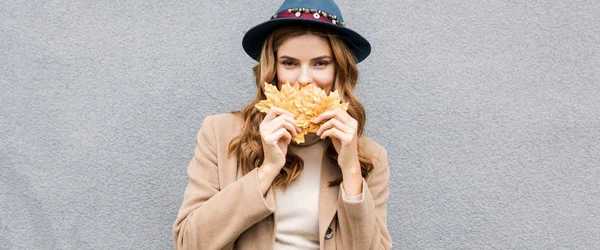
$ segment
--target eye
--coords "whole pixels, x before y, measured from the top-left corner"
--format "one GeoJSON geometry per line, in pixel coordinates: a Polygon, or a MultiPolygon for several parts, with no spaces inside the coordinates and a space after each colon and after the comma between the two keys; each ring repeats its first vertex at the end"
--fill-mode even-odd
{"type": "Polygon", "coordinates": [[[290,60],[286,60],[282,62],[281,63],[281,64],[287,67],[295,66],[298,64],[294,61],[290,60]]]}
{"type": "Polygon", "coordinates": [[[320,67],[324,67],[328,65],[330,63],[327,61],[316,61],[314,64],[314,66],[320,67]]]}

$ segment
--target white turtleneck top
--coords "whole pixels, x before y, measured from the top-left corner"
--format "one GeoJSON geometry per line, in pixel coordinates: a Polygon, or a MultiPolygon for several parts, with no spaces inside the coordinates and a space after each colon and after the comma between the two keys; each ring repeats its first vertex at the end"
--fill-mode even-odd
{"type": "MultiPolygon", "coordinates": [[[[305,134],[305,143],[301,144],[291,143],[288,148],[288,152],[293,152],[304,160],[304,168],[298,178],[285,190],[279,189],[275,190],[275,202],[276,206],[274,214],[275,218],[275,250],[320,249],[319,242],[319,231],[318,227],[319,221],[319,201],[321,170],[323,166],[326,148],[326,143],[313,133],[305,134]]],[[[362,193],[356,196],[347,197],[342,184],[340,184],[342,195],[344,201],[356,202],[362,200],[362,193]]],[[[326,167],[334,167],[327,164],[326,167]]]]}
{"type": "Polygon", "coordinates": [[[321,139],[314,134],[308,134],[305,138],[305,143],[301,144],[291,143],[287,149],[303,159],[304,163],[304,168],[298,178],[285,190],[277,189],[275,192],[275,197],[276,209],[274,213],[275,217],[275,242],[274,249],[278,250],[283,249],[319,249],[319,231],[318,227],[319,199],[320,183],[322,158],[325,153],[326,148],[325,141],[321,139]]]}

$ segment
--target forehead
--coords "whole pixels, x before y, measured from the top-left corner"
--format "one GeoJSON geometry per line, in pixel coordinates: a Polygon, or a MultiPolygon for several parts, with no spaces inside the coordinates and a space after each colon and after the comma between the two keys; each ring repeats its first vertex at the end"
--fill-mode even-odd
{"type": "Polygon", "coordinates": [[[278,49],[276,53],[277,56],[290,56],[298,59],[311,58],[321,56],[331,56],[331,47],[327,38],[311,34],[307,34],[300,36],[292,37],[285,40],[278,49]]]}

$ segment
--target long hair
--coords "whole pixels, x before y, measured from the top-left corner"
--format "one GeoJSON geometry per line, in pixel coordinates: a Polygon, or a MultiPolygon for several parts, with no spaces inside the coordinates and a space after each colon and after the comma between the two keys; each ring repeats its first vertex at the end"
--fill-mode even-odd
{"type": "MultiPolygon", "coordinates": [[[[335,74],[334,87],[340,94],[342,101],[349,103],[348,114],[358,121],[358,137],[360,138],[364,131],[366,116],[364,108],[353,94],[358,78],[358,70],[353,55],[343,39],[323,28],[303,25],[287,26],[277,29],[270,34],[263,45],[259,63],[253,69],[256,81],[256,98],[241,111],[233,112],[242,114],[244,121],[243,132],[229,143],[229,155],[235,155],[238,159],[238,163],[244,175],[262,165],[264,157],[259,127],[266,114],[262,113],[253,106],[265,98],[263,82],[276,85],[277,74],[276,69],[276,51],[287,39],[304,35],[310,34],[325,38],[331,47],[335,63],[335,74]]],[[[287,188],[301,173],[304,163],[300,157],[288,151],[286,157],[286,163],[271,185],[274,187],[287,188]]],[[[359,144],[358,151],[362,177],[367,178],[373,168],[372,159],[359,144]]],[[[335,166],[339,166],[337,162],[338,155],[329,138],[326,152],[327,156],[335,166]]],[[[342,182],[342,178],[329,182],[329,186],[338,185],[342,182]]]]}

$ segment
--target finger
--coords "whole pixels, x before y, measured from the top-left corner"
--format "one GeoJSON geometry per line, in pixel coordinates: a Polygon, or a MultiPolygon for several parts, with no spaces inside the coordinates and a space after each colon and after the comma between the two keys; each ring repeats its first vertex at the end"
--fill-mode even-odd
{"type": "Polygon", "coordinates": [[[264,133],[270,134],[282,127],[286,128],[291,133],[295,136],[297,135],[298,131],[296,125],[296,121],[292,118],[289,117],[285,115],[281,115],[274,119],[270,122],[265,125],[264,133]]]}
{"type": "Polygon", "coordinates": [[[330,129],[335,127],[336,128],[345,133],[352,133],[351,128],[345,124],[341,122],[337,119],[335,118],[333,118],[329,120],[321,125],[316,134],[319,136],[323,133],[323,131],[330,129]]]}
{"type": "Polygon", "coordinates": [[[327,111],[318,116],[318,117],[312,122],[317,124],[322,122],[323,121],[328,119],[337,118],[341,121],[345,123],[345,121],[352,117],[347,114],[347,112],[340,108],[335,108],[337,109],[327,111]]]}
{"type": "Polygon", "coordinates": [[[323,139],[328,138],[326,137],[335,138],[341,141],[342,142],[346,142],[346,134],[345,134],[336,128],[332,128],[330,129],[325,131],[321,134],[320,138],[323,139]]]}
{"type": "Polygon", "coordinates": [[[280,124],[276,125],[281,128],[281,127],[285,128],[288,132],[295,137],[298,133],[297,129],[294,124],[295,123],[292,123],[287,120],[281,120],[280,124]]]}
{"type": "Polygon", "coordinates": [[[283,139],[286,144],[290,144],[291,141],[293,137],[292,136],[289,132],[288,130],[286,134],[285,132],[282,137],[281,136],[280,140],[283,139]]]}
{"type": "Polygon", "coordinates": [[[288,139],[291,140],[291,134],[284,128],[280,128],[279,130],[275,131],[276,132],[268,136],[266,141],[265,142],[272,145],[276,145],[281,138],[284,138],[286,142],[288,139]]]}
{"type": "Polygon", "coordinates": [[[294,118],[287,115],[280,115],[276,117],[268,121],[267,122],[266,116],[263,120],[260,125],[260,128],[261,130],[266,129],[267,133],[271,133],[277,129],[272,125],[277,124],[279,124],[277,122],[281,120],[285,120],[291,123],[295,126],[296,126],[296,121],[294,118]]]}
{"type": "Polygon", "coordinates": [[[292,117],[285,115],[281,115],[272,120],[272,122],[281,121],[285,121],[290,123],[295,126],[297,125],[297,121],[292,117]]]}
{"type": "Polygon", "coordinates": [[[281,115],[285,115],[293,118],[293,114],[290,113],[290,112],[280,108],[276,107],[271,107],[267,114],[263,120],[267,122],[272,120],[281,115]]]}

